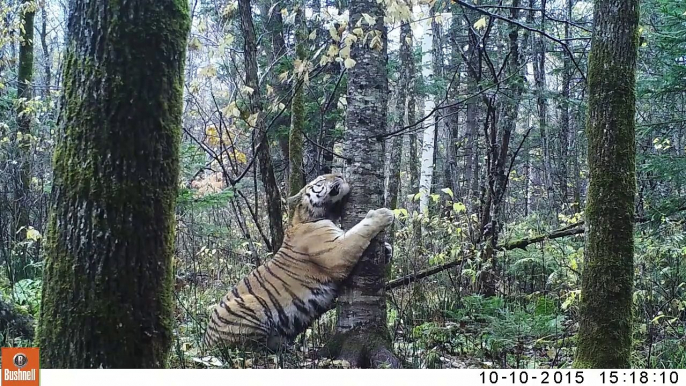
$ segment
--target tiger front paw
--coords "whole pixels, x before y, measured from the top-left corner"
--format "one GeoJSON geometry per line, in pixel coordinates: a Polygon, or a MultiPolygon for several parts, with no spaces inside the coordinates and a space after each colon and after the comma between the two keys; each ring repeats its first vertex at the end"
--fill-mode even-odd
{"type": "Polygon", "coordinates": [[[394,219],[394,215],[392,211],[386,208],[379,208],[381,209],[372,210],[365,216],[375,222],[381,229],[385,228],[392,223],[394,219]]]}
{"type": "Polygon", "coordinates": [[[386,242],[384,242],[384,262],[385,264],[389,264],[392,260],[393,254],[393,249],[390,243],[386,242]]]}

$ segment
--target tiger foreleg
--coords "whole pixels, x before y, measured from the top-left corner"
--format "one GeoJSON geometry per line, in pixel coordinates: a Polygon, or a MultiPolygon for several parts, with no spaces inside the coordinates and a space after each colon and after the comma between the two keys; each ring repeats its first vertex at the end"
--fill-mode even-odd
{"type": "Polygon", "coordinates": [[[336,247],[328,258],[330,266],[335,267],[334,271],[339,279],[343,279],[347,276],[358,261],[374,237],[375,237],[393,222],[394,216],[391,210],[384,208],[374,210],[370,210],[364,219],[342,235],[337,242],[336,247]]]}

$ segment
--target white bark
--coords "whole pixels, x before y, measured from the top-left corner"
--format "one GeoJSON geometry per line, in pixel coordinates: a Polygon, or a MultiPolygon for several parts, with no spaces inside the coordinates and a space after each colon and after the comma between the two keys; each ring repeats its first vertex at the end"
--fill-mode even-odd
{"type": "MultiPolygon", "coordinates": [[[[431,191],[432,176],[434,167],[433,162],[434,146],[435,124],[435,115],[431,114],[424,122],[424,130],[421,155],[420,180],[420,214],[428,214],[428,208],[431,191]]],[[[425,84],[429,84],[433,83],[432,39],[431,20],[427,19],[424,23],[424,34],[422,38],[422,74],[425,84]]],[[[434,95],[426,95],[424,102],[424,116],[429,115],[435,107],[434,95]]]]}

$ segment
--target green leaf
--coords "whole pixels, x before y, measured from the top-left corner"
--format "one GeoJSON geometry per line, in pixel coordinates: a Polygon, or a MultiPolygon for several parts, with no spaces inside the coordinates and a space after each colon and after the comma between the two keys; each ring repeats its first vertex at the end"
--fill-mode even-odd
{"type": "Polygon", "coordinates": [[[446,188],[441,189],[442,192],[449,195],[452,199],[454,196],[453,191],[449,188],[446,187],[446,188]]]}

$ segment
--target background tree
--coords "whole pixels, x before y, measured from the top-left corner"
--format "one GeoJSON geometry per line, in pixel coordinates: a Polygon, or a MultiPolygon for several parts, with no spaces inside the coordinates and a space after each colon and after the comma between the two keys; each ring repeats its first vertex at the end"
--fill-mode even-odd
{"type": "Polygon", "coordinates": [[[635,77],[638,40],[638,0],[600,0],[595,3],[594,17],[595,21],[588,75],[589,107],[587,128],[588,142],[589,190],[586,211],[587,237],[584,271],[582,277],[579,340],[575,362],[577,368],[629,368],[631,360],[632,334],[632,302],[634,266],[634,203],[636,188],[635,165],[635,77]]]}
{"type": "Polygon", "coordinates": [[[41,351],[41,365],[47,368],[157,368],[165,366],[172,339],[172,260],[174,233],[174,215],[179,173],[179,142],[182,106],[183,67],[189,23],[187,3],[181,0],[116,2],[76,0],[71,3],[61,113],[60,140],[55,149],[53,201],[47,239],[47,249],[38,340],[41,351]]]}
{"type": "Polygon", "coordinates": [[[15,137],[17,142],[18,158],[22,160],[19,165],[15,180],[15,203],[17,207],[17,220],[16,225],[18,239],[24,239],[29,225],[29,214],[30,206],[28,202],[30,187],[30,158],[29,153],[31,138],[31,113],[27,109],[27,101],[32,100],[32,84],[34,57],[33,48],[35,5],[32,0],[23,0],[20,9],[22,16],[22,26],[20,32],[20,44],[18,65],[17,96],[19,100],[17,108],[17,133],[15,137]]]}

